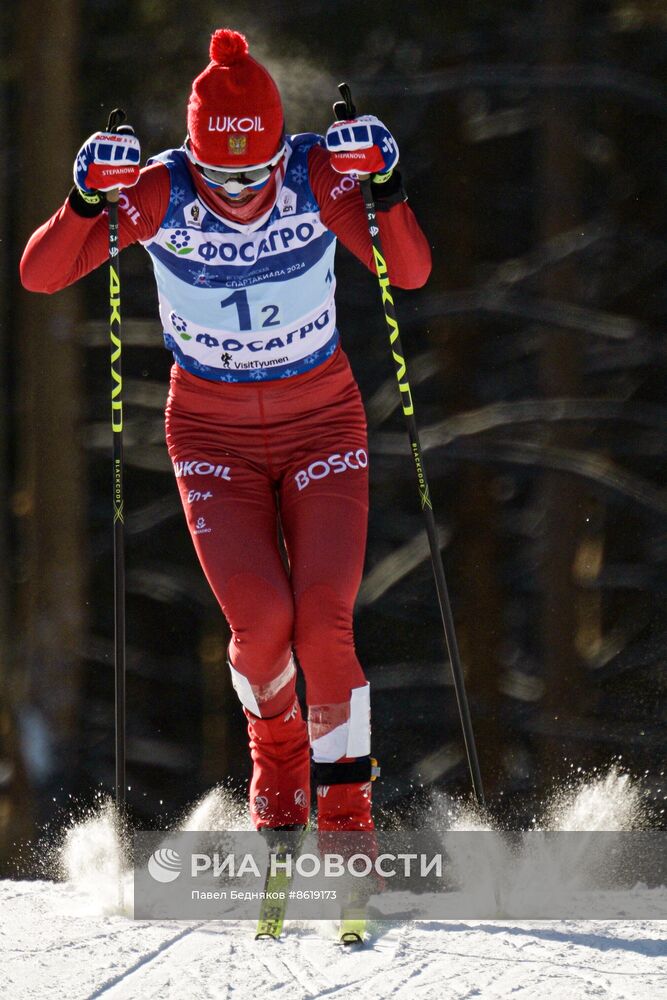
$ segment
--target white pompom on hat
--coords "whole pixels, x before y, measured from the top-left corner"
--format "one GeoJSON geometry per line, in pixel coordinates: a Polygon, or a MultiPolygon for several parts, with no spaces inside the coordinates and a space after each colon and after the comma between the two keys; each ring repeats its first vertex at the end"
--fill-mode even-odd
{"type": "Polygon", "coordinates": [[[243,167],[268,162],[280,148],[284,129],[284,115],[280,94],[274,81],[266,69],[249,55],[246,37],[232,29],[219,29],[211,36],[210,51],[211,62],[194,81],[188,105],[187,119],[190,148],[195,159],[204,164],[223,167],[243,167]]]}

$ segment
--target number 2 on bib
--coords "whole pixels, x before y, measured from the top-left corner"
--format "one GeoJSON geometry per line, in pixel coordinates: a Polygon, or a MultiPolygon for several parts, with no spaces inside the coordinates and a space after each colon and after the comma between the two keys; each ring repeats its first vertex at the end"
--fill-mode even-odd
{"type": "MultiPolygon", "coordinates": [[[[235,306],[237,310],[240,330],[247,331],[252,329],[250,310],[247,292],[245,289],[235,291],[220,302],[221,308],[235,306]]],[[[276,305],[266,305],[260,309],[262,314],[266,314],[265,318],[261,325],[263,328],[280,325],[280,320],[276,318],[280,308],[276,305]]]]}

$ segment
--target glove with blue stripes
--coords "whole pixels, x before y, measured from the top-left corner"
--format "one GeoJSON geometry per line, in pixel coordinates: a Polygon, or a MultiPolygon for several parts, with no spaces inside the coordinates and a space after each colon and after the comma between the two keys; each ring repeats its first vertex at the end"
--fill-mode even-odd
{"type": "Polygon", "coordinates": [[[141,153],[139,141],[130,126],[121,126],[116,132],[97,132],[88,138],[79,151],[74,164],[74,183],[82,193],[104,192],[119,188],[134,186],[139,178],[141,153]]]}
{"type": "Polygon", "coordinates": [[[387,180],[399,160],[399,152],[396,141],[383,123],[373,115],[363,115],[351,120],[336,121],[329,128],[325,137],[326,147],[330,154],[330,163],[337,172],[355,177],[362,177],[372,174],[375,181],[387,180]]]}

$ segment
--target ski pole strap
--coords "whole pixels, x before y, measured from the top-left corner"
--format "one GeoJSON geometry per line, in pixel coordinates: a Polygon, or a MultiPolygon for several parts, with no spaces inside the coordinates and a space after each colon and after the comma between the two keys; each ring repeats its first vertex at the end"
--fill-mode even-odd
{"type": "Polygon", "coordinates": [[[314,762],[313,767],[314,778],[317,785],[332,785],[363,782],[376,780],[380,775],[380,768],[376,759],[370,756],[364,756],[349,761],[339,762],[314,762]]]}

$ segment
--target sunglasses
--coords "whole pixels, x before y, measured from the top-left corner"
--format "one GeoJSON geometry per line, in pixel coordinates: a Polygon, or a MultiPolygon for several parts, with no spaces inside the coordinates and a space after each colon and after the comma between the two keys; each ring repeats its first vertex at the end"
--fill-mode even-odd
{"type": "Polygon", "coordinates": [[[228,168],[206,164],[196,159],[189,146],[189,139],[185,140],[184,148],[188,157],[209,184],[222,188],[231,196],[237,195],[248,189],[261,189],[267,182],[274,168],[285,155],[286,148],[284,143],[272,158],[264,163],[242,168],[228,168]]]}

